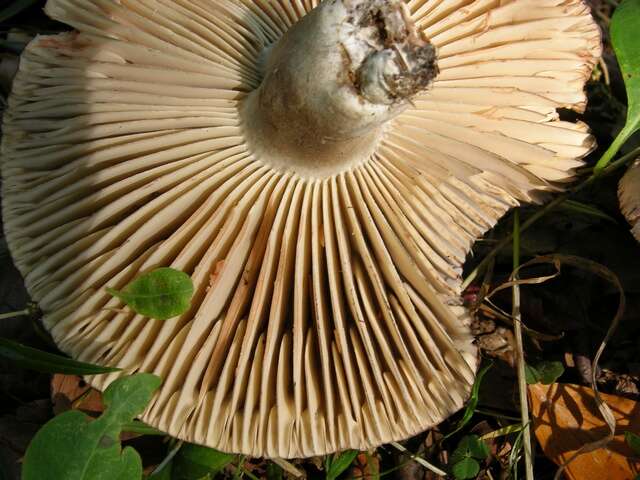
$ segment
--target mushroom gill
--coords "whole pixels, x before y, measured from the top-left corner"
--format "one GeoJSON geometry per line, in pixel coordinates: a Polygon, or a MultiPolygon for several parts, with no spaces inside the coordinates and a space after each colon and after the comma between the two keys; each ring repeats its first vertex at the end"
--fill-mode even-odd
{"type": "MultiPolygon", "coordinates": [[[[583,86],[600,52],[600,34],[583,0],[390,0],[189,0],[49,0],[45,10],[51,17],[75,28],[76,32],[36,38],[24,52],[4,119],[2,148],[3,212],[9,248],[56,344],[75,359],[161,375],[163,384],[142,419],[181,439],[252,456],[303,457],[347,449],[365,450],[386,442],[407,438],[443,420],[463,405],[473,383],[477,360],[466,312],[460,303],[461,267],[472,244],[510,208],[522,202],[537,201],[569,180],[594,143],[585,124],[559,120],[557,108],[585,108],[583,86]],[[188,272],[197,288],[191,310],[164,323],[131,313],[105,291],[106,286],[121,288],[140,274],[163,265],[188,272]]],[[[117,374],[90,378],[91,383],[102,390],[117,374]]]]}

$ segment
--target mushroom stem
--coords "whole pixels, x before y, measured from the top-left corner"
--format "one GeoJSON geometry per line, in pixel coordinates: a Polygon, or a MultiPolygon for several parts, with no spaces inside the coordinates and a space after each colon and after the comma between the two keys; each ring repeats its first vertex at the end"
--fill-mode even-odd
{"type": "Polygon", "coordinates": [[[371,156],[383,131],[383,125],[406,108],[412,97],[428,88],[438,73],[435,48],[417,30],[404,3],[400,0],[334,0],[324,2],[293,27],[272,47],[265,52],[262,85],[247,97],[243,109],[243,119],[250,145],[266,163],[281,169],[293,171],[304,176],[320,177],[337,173],[357,165],[371,156]]]}

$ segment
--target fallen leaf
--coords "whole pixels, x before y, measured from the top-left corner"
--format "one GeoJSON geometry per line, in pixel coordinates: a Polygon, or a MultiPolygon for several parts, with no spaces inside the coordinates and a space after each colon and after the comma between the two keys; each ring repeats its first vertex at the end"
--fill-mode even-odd
{"type": "MultiPolygon", "coordinates": [[[[581,446],[605,438],[609,429],[600,415],[592,388],[568,384],[555,384],[549,385],[535,384],[529,386],[529,391],[535,435],[546,456],[559,465],[569,459],[581,446]]],[[[636,401],[613,395],[601,394],[602,399],[607,403],[613,412],[617,425],[614,439],[605,447],[578,456],[566,467],[565,474],[571,480],[625,480],[634,479],[640,471],[640,461],[625,443],[624,431],[640,432],[640,404],[636,401]]]]}
{"type": "Polygon", "coordinates": [[[79,376],[75,375],[55,374],[52,379],[51,384],[51,396],[55,415],[74,408],[87,412],[102,412],[104,408],[101,395],[97,390],[93,389],[79,376]]]}
{"type": "MultiPolygon", "coordinates": [[[[51,400],[54,414],[58,415],[72,409],[79,410],[89,414],[93,416],[104,411],[104,406],[101,392],[91,387],[84,381],[82,377],[77,375],[56,374],[52,377],[51,384],[51,400]]],[[[138,421],[123,425],[123,430],[120,436],[121,441],[127,441],[138,437],[141,435],[155,435],[151,428],[138,421]]]]}
{"type": "Polygon", "coordinates": [[[380,478],[380,459],[376,453],[371,454],[363,453],[359,453],[354,460],[350,478],[357,479],[373,480],[380,478]]]}

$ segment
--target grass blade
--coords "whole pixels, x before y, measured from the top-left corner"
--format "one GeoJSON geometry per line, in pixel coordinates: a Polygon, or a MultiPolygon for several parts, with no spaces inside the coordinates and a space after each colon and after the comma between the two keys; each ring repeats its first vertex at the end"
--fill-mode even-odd
{"type": "Polygon", "coordinates": [[[46,373],[58,373],[84,375],[100,374],[121,371],[118,368],[101,366],[77,361],[70,358],[36,349],[5,338],[0,338],[0,356],[14,362],[20,366],[27,369],[34,370],[46,373]]]}
{"type": "Polygon", "coordinates": [[[357,456],[359,452],[355,450],[350,450],[335,455],[331,462],[327,470],[326,477],[327,480],[334,480],[338,478],[353,462],[357,456]]]}
{"type": "Polygon", "coordinates": [[[514,272],[509,280],[515,282],[512,288],[513,307],[512,316],[514,320],[514,335],[516,343],[516,352],[518,387],[521,413],[521,421],[523,426],[522,433],[522,438],[524,451],[525,471],[525,476],[527,480],[534,480],[534,474],[532,456],[532,449],[530,429],[530,424],[525,366],[522,326],[522,320],[520,306],[520,288],[518,282],[518,270],[520,266],[520,210],[516,208],[514,217],[513,238],[513,264],[514,272]]]}
{"type": "Polygon", "coordinates": [[[493,363],[489,363],[478,372],[476,379],[472,388],[471,396],[464,413],[463,417],[459,422],[455,429],[447,434],[443,439],[446,439],[452,436],[463,428],[471,419],[475,412],[479,399],[479,391],[483,378],[487,372],[493,365],[493,363]]]}

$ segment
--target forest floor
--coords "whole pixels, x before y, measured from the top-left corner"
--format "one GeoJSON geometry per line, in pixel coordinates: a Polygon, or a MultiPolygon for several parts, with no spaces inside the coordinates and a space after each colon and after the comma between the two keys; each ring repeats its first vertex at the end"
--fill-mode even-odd
{"type": "MultiPolygon", "coordinates": [[[[534,459],[537,479],[553,479],[561,456],[606,433],[591,395],[576,386],[590,386],[591,362],[614,317],[620,301],[620,291],[614,284],[597,276],[593,270],[562,265],[561,274],[543,283],[521,286],[521,315],[529,333],[525,337],[526,363],[536,369],[530,390],[532,424],[535,431],[534,459]],[[551,412],[542,407],[544,395],[555,395],[568,410],[551,412]],[[575,425],[576,417],[585,425],[575,425]]],[[[607,348],[596,372],[597,384],[627,429],[639,428],[625,422],[640,415],[636,402],[640,401],[640,249],[620,212],[616,189],[623,170],[600,180],[522,233],[520,244],[521,263],[540,255],[567,255],[593,260],[616,276],[623,288],[627,304],[618,329],[607,348]]],[[[502,249],[488,268],[465,292],[465,302],[476,313],[473,327],[487,372],[479,386],[479,393],[472,417],[459,431],[455,431],[465,412],[461,412],[435,428],[403,443],[404,448],[434,465],[446,465],[465,437],[482,436],[489,449],[489,455],[477,459],[481,470],[472,478],[489,479],[524,478],[522,443],[516,369],[517,356],[511,316],[511,289],[505,289],[492,297],[493,305],[485,301],[486,293],[507,282],[513,269],[513,251],[511,247],[502,249]]],[[[20,461],[33,434],[55,414],[73,407],[95,412],[101,409],[98,393],[82,394],[87,388],[79,377],[42,374],[24,370],[0,357],[0,473],[0,479],[19,479],[20,461]]],[[[605,54],[588,85],[589,105],[584,115],[562,112],[567,118],[583,120],[590,126],[600,145],[607,147],[624,123],[626,104],[625,87],[613,52],[605,34],[605,54]]],[[[19,52],[33,34],[59,31],[65,27],[45,19],[39,3],[0,25],[0,107],[6,99],[19,52]]],[[[405,480],[439,478],[396,446],[383,446],[373,452],[359,454],[343,475],[347,478],[377,478],[381,476],[405,480]]],[[[309,478],[325,478],[323,459],[297,461],[275,466],[265,460],[243,458],[229,465],[220,477],[293,478],[296,469],[309,478]]],[[[11,261],[4,237],[0,237],[0,313],[23,309],[29,300],[21,277],[11,261]]],[[[0,335],[43,349],[51,349],[36,316],[0,320],[0,335]]],[[[148,473],[162,461],[171,445],[165,437],[139,436],[125,440],[142,454],[148,473]]],[[[514,214],[507,215],[484,239],[478,241],[464,270],[468,275],[497,243],[513,230],[514,214]]],[[[595,454],[571,478],[597,478],[589,465],[605,458],[608,463],[633,455],[621,439],[622,428],[611,445],[595,454]]],[[[611,1],[591,0],[595,17],[606,33],[614,7],[611,1]]],[[[556,271],[551,265],[540,265],[522,270],[521,275],[528,278],[551,275],[556,271]]],[[[525,220],[541,207],[523,207],[518,214],[525,220]]],[[[637,136],[623,148],[622,154],[639,146],[640,140],[637,136]]],[[[600,148],[586,160],[593,163],[604,150],[600,148]]],[[[628,461],[629,472],[640,465],[636,460],[628,461]]]]}

